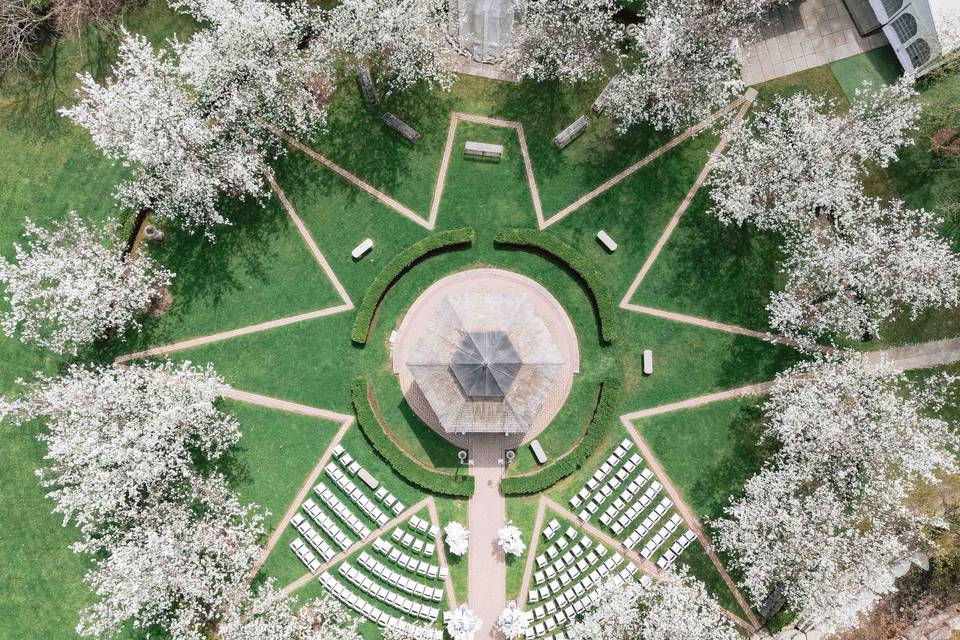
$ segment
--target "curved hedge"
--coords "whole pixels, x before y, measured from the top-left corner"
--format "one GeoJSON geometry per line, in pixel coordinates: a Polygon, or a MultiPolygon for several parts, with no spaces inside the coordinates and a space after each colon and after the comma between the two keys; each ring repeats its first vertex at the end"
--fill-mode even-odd
{"type": "Polygon", "coordinates": [[[498,244],[533,248],[553,256],[562,262],[580,277],[590,292],[596,306],[600,324],[601,339],[608,343],[614,342],[618,334],[618,327],[616,319],[616,304],[604,276],[593,262],[577,249],[554,237],[534,229],[507,229],[497,233],[494,240],[498,244]]]}
{"type": "Polygon", "coordinates": [[[611,422],[617,418],[616,409],[622,387],[621,380],[610,378],[602,382],[599,400],[593,415],[584,435],[578,444],[565,455],[534,473],[521,476],[506,477],[501,480],[501,489],[504,495],[526,495],[542,492],[581,468],[589,455],[597,449],[610,429],[611,422]]]}
{"type": "Polygon", "coordinates": [[[396,472],[411,483],[429,492],[442,495],[461,497],[471,497],[475,489],[474,477],[470,475],[457,475],[428,469],[413,459],[399,447],[386,432],[371,403],[368,382],[362,377],[354,380],[352,384],[352,398],[359,425],[365,436],[381,457],[385,459],[396,472]]]}
{"type": "Polygon", "coordinates": [[[471,245],[475,239],[475,231],[471,228],[463,228],[433,234],[414,243],[392,258],[378,274],[366,291],[362,301],[359,305],[351,333],[351,339],[358,344],[365,345],[374,314],[381,300],[394,281],[415,263],[427,255],[445,248],[463,245],[471,245]]]}

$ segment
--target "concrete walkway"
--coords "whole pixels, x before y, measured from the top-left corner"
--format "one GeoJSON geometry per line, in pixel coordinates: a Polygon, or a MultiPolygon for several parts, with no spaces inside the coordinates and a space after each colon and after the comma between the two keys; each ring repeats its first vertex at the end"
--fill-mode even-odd
{"type": "Polygon", "coordinates": [[[475,479],[476,489],[468,504],[468,528],[470,532],[470,542],[468,552],[469,590],[469,606],[482,621],[482,627],[476,638],[480,640],[496,639],[501,640],[502,636],[496,628],[496,620],[506,606],[506,565],[504,555],[497,544],[497,532],[506,522],[506,502],[499,485],[503,474],[503,468],[499,461],[504,453],[502,440],[497,437],[476,437],[470,446],[469,455],[473,463],[471,471],[475,479]]]}

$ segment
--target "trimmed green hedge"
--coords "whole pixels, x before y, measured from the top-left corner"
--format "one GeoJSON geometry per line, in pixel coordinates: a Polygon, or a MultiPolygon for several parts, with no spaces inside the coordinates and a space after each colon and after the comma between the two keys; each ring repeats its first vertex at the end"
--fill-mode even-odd
{"type": "Polygon", "coordinates": [[[555,237],[534,229],[507,229],[497,233],[494,240],[498,244],[533,248],[553,256],[562,262],[580,277],[590,292],[597,309],[602,339],[608,343],[614,342],[619,334],[616,316],[617,307],[605,277],[595,263],[578,250],[555,237]]]}
{"type": "Polygon", "coordinates": [[[471,497],[475,489],[474,477],[470,475],[461,475],[429,470],[410,457],[401,449],[396,444],[386,432],[371,403],[369,395],[369,387],[366,379],[359,377],[352,384],[352,398],[359,425],[365,436],[380,456],[400,475],[413,484],[431,493],[459,497],[471,497]]]}
{"type": "Polygon", "coordinates": [[[583,437],[575,447],[562,457],[534,473],[522,476],[506,477],[501,481],[501,489],[504,495],[527,495],[542,492],[581,468],[589,456],[598,448],[609,431],[611,423],[618,418],[616,411],[622,387],[620,379],[609,378],[601,384],[600,396],[595,411],[583,437]]]}
{"type": "Polygon", "coordinates": [[[366,344],[374,314],[381,300],[395,280],[415,263],[429,254],[451,247],[472,244],[475,239],[475,231],[471,228],[463,228],[433,234],[416,242],[393,257],[379,273],[367,289],[357,312],[351,333],[351,339],[358,344],[366,344]]]}

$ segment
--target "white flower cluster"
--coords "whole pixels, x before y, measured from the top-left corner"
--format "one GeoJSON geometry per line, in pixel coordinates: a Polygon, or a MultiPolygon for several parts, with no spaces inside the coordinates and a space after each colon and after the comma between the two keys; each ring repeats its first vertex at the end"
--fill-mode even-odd
{"type": "Polygon", "coordinates": [[[600,638],[607,640],[736,640],[741,637],[715,600],[709,595],[703,583],[682,572],[666,574],[657,580],[645,579],[639,582],[621,583],[613,579],[602,586],[597,604],[577,622],[569,627],[567,633],[572,640],[593,640],[600,638]]]}
{"type": "Polygon", "coordinates": [[[465,604],[449,612],[446,628],[448,634],[452,640],[472,640],[480,629],[482,625],[482,621],[465,604]]]}
{"type": "Polygon", "coordinates": [[[777,445],[777,452],[763,469],[747,482],[744,495],[727,508],[725,518],[715,522],[717,547],[731,554],[744,575],[743,582],[755,602],[761,602],[775,585],[782,585],[790,606],[809,619],[828,621],[836,632],[856,624],[864,591],[881,594],[890,587],[887,577],[889,563],[910,554],[910,546],[922,542],[926,525],[943,524],[909,508],[906,499],[921,483],[938,484],[940,474],[960,472],[954,453],[960,445],[955,426],[931,416],[944,405],[953,377],[934,376],[922,385],[912,383],[885,365],[866,366],[859,354],[800,364],[778,376],[765,409],[767,416],[764,439],[777,445]]]}
{"type": "Polygon", "coordinates": [[[461,556],[465,555],[468,549],[470,532],[458,522],[450,520],[444,528],[445,536],[445,541],[450,552],[456,556],[461,556]]]}
{"type": "Polygon", "coordinates": [[[157,266],[148,256],[129,257],[114,241],[117,224],[111,220],[101,228],[89,227],[72,211],[49,229],[39,227],[27,219],[24,236],[28,239],[27,246],[15,245],[16,263],[9,263],[0,255],[0,282],[4,290],[4,301],[10,305],[10,310],[0,315],[0,325],[7,336],[18,335],[23,342],[35,344],[58,353],[76,354],[80,348],[132,326],[138,328],[137,315],[156,297],[159,288],[169,285],[172,273],[157,266]]]}
{"type": "Polygon", "coordinates": [[[527,612],[520,609],[515,602],[511,602],[502,612],[497,621],[497,626],[501,633],[509,640],[516,640],[525,634],[532,624],[533,620],[533,616],[532,612],[527,612]]]}
{"type": "Polygon", "coordinates": [[[498,530],[498,544],[505,554],[519,556],[525,552],[526,546],[523,540],[523,535],[519,528],[513,525],[511,521],[507,521],[504,526],[498,530]]]}
{"type": "Polygon", "coordinates": [[[717,159],[711,181],[714,214],[724,223],[751,224],[780,235],[785,256],[786,289],[773,295],[769,308],[772,327],[801,342],[838,335],[853,339],[878,333],[881,322],[904,309],[915,315],[926,309],[960,304],[960,260],[937,231],[941,219],[926,211],[909,209],[899,199],[881,200],[865,196],[862,181],[868,165],[885,166],[896,158],[898,149],[911,142],[907,134],[916,124],[920,110],[910,77],[894,85],[875,90],[861,90],[849,111],[843,114],[834,103],[802,93],[780,100],[734,134],[729,150],[717,159]]]}

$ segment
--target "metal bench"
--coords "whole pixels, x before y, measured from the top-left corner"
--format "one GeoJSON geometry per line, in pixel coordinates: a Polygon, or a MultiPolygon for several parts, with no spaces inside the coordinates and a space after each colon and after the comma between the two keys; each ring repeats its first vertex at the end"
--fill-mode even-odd
{"type": "Polygon", "coordinates": [[[378,94],[369,69],[364,65],[358,65],[358,77],[362,93],[367,103],[371,106],[378,106],[380,101],[378,94]]]}
{"type": "Polygon", "coordinates": [[[554,137],[554,142],[558,148],[562,149],[566,147],[584,132],[588,125],[588,118],[583,114],[562,131],[554,137]]]}
{"type": "Polygon", "coordinates": [[[610,95],[615,87],[617,78],[616,76],[610,79],[603,90],[593,103],[592,108],[593,112],[599,115],[604,111],[609,101],[610,95]]]}
{"type": "Polygon", "coordinates": [[[418,141],[421,135],[414,129],[395,115],[389,112],[383,113],[383,120],[388,126],[410,142],[414,143],[418,141]]]}
{"type": "Polygon", "coordinates": [[[465,142],[464,155],[470,157],[501,160],[504,150],[502,145],[470,141],[465,142]]]}
{"type": "Polygon", "coordinates": [[[618,245],[604,230],[600,230],[597,234],[597,239],[609,252],[613,252],[617,250],[618,245]]]}
{"type": "Polygon", "coordinates": [[[360,243],[352,250],[351,254],[354,260],[358,260],[361,258],[373,248],[374,244],[371,238],[367,238],[360,243]]]}

